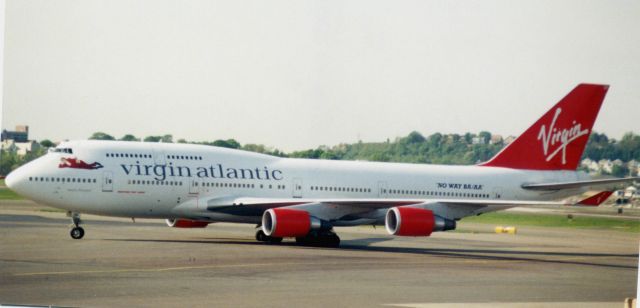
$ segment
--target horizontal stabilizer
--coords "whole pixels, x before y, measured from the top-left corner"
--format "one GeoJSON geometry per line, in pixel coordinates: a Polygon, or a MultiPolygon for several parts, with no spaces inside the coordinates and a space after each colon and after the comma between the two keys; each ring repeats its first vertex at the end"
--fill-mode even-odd
{"type": "Polygon", "coordinates": [[[608,199],[611,195],[614,192],[610,191],[604,191],[597,194],[580,201],[574,205],[581,206],[598,206],[608,199]]]}
{"type": "Polygon", "coordinates": [[[640,181],[640,177],[628,177],[626,178],[616,178],[612,179],[592,180],[583,181],[567,182],[547,183],[525,184],[521,187],[525,189],[536,190],[553,190],[568,189],[584,187],[589,186],[597,186],[614,184],[637,181],[640,181]]]}

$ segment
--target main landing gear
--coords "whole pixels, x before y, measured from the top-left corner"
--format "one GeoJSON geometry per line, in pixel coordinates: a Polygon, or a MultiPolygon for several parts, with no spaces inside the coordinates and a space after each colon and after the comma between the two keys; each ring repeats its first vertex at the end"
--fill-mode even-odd
{"type": "MultiPolygon", "coordinates": [[[[303,246],[322,247],[339,247],[340,242],[340,238],[333,231],[329,230],[321,233],[315,232],[311,232],[303,237],[296,237],[296,243],[303,246]]],[[[283,237],[275,237],[267,236],[261,228],[256,231],[255,237],[257,241],[276,244],[283,241],[283,237]]]]}
{"type": "Polygon", "coordinates": [[[282,242],[283,238],[281,237],[274,237],[268,236],[264,233],[262,229],[258,229],[260,230],[256,231],[255,237],[257,241],[271,243],[278,243],[282,242]]]}
{"type": "Polygon", "coordinates": [[[69,212],[66,214],[71,217],[72,221],[73,227],[70,231],[70,236],[74,239],[80,239],[84,237],[85,232],[83,228],[79,226],[81,222],[80,215],[79,213],[69,212]]]}
{"type": "Polygon", "coordinates": [[[313,234],[315,233],[310,233],[303,237],[296,237],[296,243],[306,246],[321,247],[331,247],[335,248],[339,247],[340,243],[340,239],[336,233],[330,230],[329,231],[313,234]]]}

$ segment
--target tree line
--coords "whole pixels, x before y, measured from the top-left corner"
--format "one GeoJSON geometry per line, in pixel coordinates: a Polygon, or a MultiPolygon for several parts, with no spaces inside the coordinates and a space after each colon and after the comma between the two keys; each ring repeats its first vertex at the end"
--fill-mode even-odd
{"type": "MultiPolygon", "coordinates": [[[[380,142],[361,142],[340,144],[332,147],[320,146],[316,148],[286,153],[277,149],[260,144],[242,144],[234,139],[220,139],[212,141],[197,142],[180,139],[174,142],[206,145],[238,149],[283,157],[342,160],[359,160],[389,162],[422,163],[464,165],[475,164],[489,159],[504,147],[504,142],[500,140],[494,143],[490,142],[492,134],[485,131],[475,134],[471,133],[461,134],[447,134],[435,133],[426,137],[415,130],[406,136],[380,142]]],[[[608,137],[604,134],[595,132],[590,135],[588,143],[583,156],[597,161],[603,159],[629,161],[634,159],[640,162],[640,136],[630,132],[626,134],[619,140],[608,137]]],[[[0,174],[5,174],[23,164],[46,153],[46,148],[54,146],[53,142],[43,139],[41,149],[29,153],[23,157],[3,151],[0,160],[0,174]]],[[[173,135],[168,134],[139,138],[131,134],[127,134],[118,139],[104,132],[97,132],[88,137],[93,140],[111,140],[174,143],[173,135]]],[[[626,170],[617,170],[616,173],[622,173],[626,170]]]]}

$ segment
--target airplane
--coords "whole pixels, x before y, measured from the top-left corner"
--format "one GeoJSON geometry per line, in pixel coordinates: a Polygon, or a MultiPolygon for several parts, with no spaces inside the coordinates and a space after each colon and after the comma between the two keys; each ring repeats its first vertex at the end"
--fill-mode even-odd
{"type": "MultiPolygon", "coordinates": [[[[43,156],[18,168],[7,176],[6,185],[19,194],[39,203],[66,210],[73,223],[70,234],[73,239],[81,239],[85,233],[81,225],[80,213],[133,218],[163,218],[170,227],[185,228],[203,228],[213,222],[256,223],[256,240],[269,243],[279,243],[285,238],[295,238],[297,243],[313,246],[338,247],[341,240],[334,231],[335,226],[384,225],[388,233],[397,236],[430,236],[432,232],[456,229],[456,222],[465,217],[520,206],[554,205],[565,204],[558,200],[586,192],[588,188],[638,180],[638,177],[593,180],[584,172],[576,170],[602,103],[609,87],[597,84],[579,84],[521,135],[488,161],[477,165],[461,166],[284,158],[239,150],[204,145],[84,140],[63,142],[43,156]]],[[[590,204],[601,203],[601,195],[585,202],[590,204]]]]}

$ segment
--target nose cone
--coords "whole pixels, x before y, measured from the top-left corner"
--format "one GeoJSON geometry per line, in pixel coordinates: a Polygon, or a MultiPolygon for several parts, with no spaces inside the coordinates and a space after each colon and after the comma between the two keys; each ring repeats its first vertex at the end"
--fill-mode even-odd
{"type": "Polygon", "coordinates": [[[5,180],[5,184],[8,188],[13,189],[14,186],[15,188],[15,184],[16,178],[14,172],[11,172],[10,174],[6,176],[5,180]]]}
{"type": "Polygon", "coordinates": [[[11,172],[5,179],[5,185],[12,190],[20,194],[23,194],[23,188],[27,179],[24,168],[25,167],[21,167],[11,172]]]}

